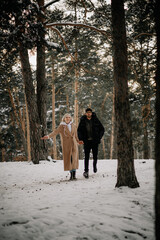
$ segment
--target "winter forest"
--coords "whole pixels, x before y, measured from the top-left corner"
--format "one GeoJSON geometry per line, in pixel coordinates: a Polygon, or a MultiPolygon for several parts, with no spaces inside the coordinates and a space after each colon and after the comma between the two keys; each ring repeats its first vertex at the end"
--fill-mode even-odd
{"type": "MultiPolygon", "coordinates": [[[[135,223],[135,229],[131,231],[125,230],[129,235],[120,235],[114,232],[114,228],[110,230],[108,239],[102,229],[96,231],[102,231],[100,235],[87,235],[87,231],[84,227],[79,231],[86,230],[86,235],[80,236],[78,230],[73,227],[74,235],[65,236],[68,228],[61,221],[56,214],[57,220],[62,227],[58,230],[65,233],[54,237],[48,234],[40,237],[33,228],[33,234],[12,236],[13,228],[6,234],[4,227],[14,225],[16,221],[25,225],[27,229],[31,227],[29,224],[31,220],[19,216],[19,220],[9,222],[9,211],[5,223],[0,219],[1,226],[0,231],[5,231],[0,239],[65,239],[75,239],[79,240],[102,239],[110,240],[115,239],[160,239],[160,101],[160,4],[158,0],[110,0],[0,0],[0,165],[2,175],[7,170],[8,174],[4,180],[8,184],[6,190],[13,186],[11,177],[14,170],[16,175],[15,179],[23,184],[15,189],[25,188],[25,177],[28,176],[28,184],[36,191],[34,174],[38,170],[38,179],[43,168],[48,172],[48,177],[40,180],[46,184],[51,185],[49,178],[52,174],[50,168],[54,168],[54,178],[66,178],[65,173],[60,172],[62,168],[62,153],[61,140],[59,135],[51,140],[42,141],[41,137],[50,133],[56,129],[65,113],[69,113],[73,116],[76,127],[81,117],[85,112],[85,108],[90,107],[95,112],[105,128],[105,133],[99,146],[98,159],[100,159],[100,169],[98,177],[91,176],[88,188],[92,189],[93,182],[97,180],[96,187],[100,185],[104,187],[113,182],[116,173],[116,181],[114,185],[120,191],[113,194],[113,189],[108,191],[119,200],[119,205],[115,205],[122,215],[120,193],[130,196],[137,207],[141,206],[131,190],[138,189],[139,199],[144,197],[146,193],[143,189],[143,180],[145,187],[147,175],[153,175],[148,192],[152,198],[148,204],[144,199],[144,205],[153,204],[152,218],[153,232],[135,234],[136,228],[141,221],[135,223]],[[112,177],[105,183],[107,168],[112,177]],[[27,169],[27,164],[32,164],[31,173],[27,170],[23,172],[23,168],[27,169]],[[56,163],[59,172],[59,176],[54,167],[56,163]],[[18,164],[23,164],[21,171],[18,164]],[[147,172],[151,166],[152,172],[147,172]],[[141,177],[141,171],[145,173],[141,177]],[[122,187],[126,188],[121,191],[122,187]]],[[[62,204],[60,197],[55,198],[59,191],[65,192],[65,184],[69,184],[60,180],[61,189],[54,193],[49,189],[51,196],[62,204]]],[[[79,160],[84,159],[83,146],[79,146],[79,160]]],[[[80,218],[78,223],[81,228],[85,221],[80,218]]],[[[73,190],[78,194],[78,180],[73,190]]],[[[81,186],[87,183],[80,176],[81,186]]],[[[114,225],[113,217],[111,213],[110,222],[114,225]]],[[[33,201],[38,202],[38,196],[34,196],[33,201]]],[[[83,169],[83,161],[81,161],[79,169],[83,169]]],[[[72,193],[72,186],[68,187],[68,191],[72,193]]],[[[146,207],[142,215],[146,218],[146,207]]],[[[0,197],[3,199],[5,186],[0,197]]],[[[89,197],[86,206],[90,206],[89,197]]],[[[2,205],[0,211],[6,209],[2,205]]],[[[149,226],[149,219],[145,227],[149,226]]],[[[117,223],[120,229],[124,228],[117,223]]],[[[76,210],[71,207],[71,212],[76,210]]],[[[66,192],[66,198],[70,200],[66,192]]],[[[56,226],[56,222],[51,226],[56,226]]],[[[10,199],[10,195],[6,196],[10,199]]]]}

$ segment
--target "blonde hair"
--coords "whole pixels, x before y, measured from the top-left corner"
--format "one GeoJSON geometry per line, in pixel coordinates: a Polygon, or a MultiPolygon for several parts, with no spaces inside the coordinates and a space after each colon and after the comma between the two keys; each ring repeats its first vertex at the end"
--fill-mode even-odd
{"type": "Polygon", "coordinates": [[[66,113],[62,118],[62,122],[65,122],[65,118],[68,116],[70,116],[72,122],[73,120],[73,119],[71,115],[72,114],[66,113]]]}

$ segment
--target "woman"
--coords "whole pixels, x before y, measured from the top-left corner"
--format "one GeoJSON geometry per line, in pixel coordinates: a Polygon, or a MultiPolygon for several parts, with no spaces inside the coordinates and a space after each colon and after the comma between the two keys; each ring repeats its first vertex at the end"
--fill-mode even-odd
{"type": "Polygon", "coordinates": [[[51,138],[53,138],[55,135],[60,134],[61,136],[62,149],[63,155],[64,167],[64,171],[70,171],[70,180],[76,180],[76,168],[77,170],[79,166],[78,153],[78,144],[76,143],[80,143],[77,136],[77,129],[73,122],[71,115],[67,113],[63,116],[62,121],[56,130],[51,133],[50,134],[43,137],[41,139],[45,140],[51,138]]]}

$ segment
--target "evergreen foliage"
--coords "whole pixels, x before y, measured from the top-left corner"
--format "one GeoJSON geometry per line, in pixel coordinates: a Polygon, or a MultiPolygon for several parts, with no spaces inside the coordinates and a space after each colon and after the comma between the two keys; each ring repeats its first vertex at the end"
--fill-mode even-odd
{"type": "MultiPolygon", "coordinates": [[[[8,138],[8,145],[2,145],[8,151],[16,152],[17,149],[14,130],[16,129],[16,136],[19,136],[18,127],[12,128],[10,112],[13,112],[7,91],[7,86],[9,86],[13,93],[16,89],[20,103],[21,111],[24,104],[24,97],[23,84],[21,72],[17,66],[19,62],[17,39],[19,39],[27,49],[31,49],[34,53],[36,45],[41,44],[46,46],[46,75],[47,97],[47,131],[51,132],[52,105],[51,107],[52,98],[51,55],[54,56],[56,106],[56,127],[59,124],[64,113],[69,111],[74,116],[74,105],[75,93],[74,89],[75,77],[75,69],[79,71],[78,82],[79,119],[83,113],[86,107],[91,106],[105,127],[105,131],[104,140],[105,144],[106,158],[110,158],[110,145],[112,122],[113,98],[113,74],[112,51],[111,24],[111,6],[102,0],[97,1],[96,5],[90,1],[79,2],[75,6],[76,1],[66,1],[65,6],[65,10],[56,8],[56,4],[44,13],[38,6],[37,1],[22,1],[2,0],[0,3],[0,17],[1,29],[0,50],[1,96],[1,134],[4,140],[8,138]],[[38,14],[44,17],[46,23],[59,22],[79,22],[105,30],[107,35],[105,36],[90,29],[67,26],[56,26],[67,45],[68,49],[67,51],[62,41],[55,31],[44,27],[37,19],[38,14]],[[46,38],[42,39],[38,32],[40,30],[45,33],[46,38]],[[77,61],[72,61],[69,52],[74,58],[77,50],[77,61]],[[22,23],[17,28],[17,22],[22,23]]],[[[147,1],[126,1],[127,40],[129,59],[129,71],[128,75],[130,94],[129,94],[133,132],[133,140],[135,157],[143,159],[145,150],[144,141],[144,134],[146,133],[150,150],[149,157],[154,158],[153,142],[154,140],[155,111],[154,113],[155,91],[154,75],[155,67],[155,45],[153,17],[153,6],[147,1]],[[145,115],[147,122],[142,122],[145,115]],[[146,128],[144,133],[144,123],[146,128]]],[[[99,158],[104,158],[104,154],[101,143],[99,154],[99,158]]],[[[61,156],[60,139],[57,137],[57,144],[59,152],[61,156]]],[[[21,151],[23,152],[22,143],[22,139],[17,137],[21,151]]],[[[36,88],[36,78],[34,70],[32,72],[36,88]]],[[[114,151],[114,157],[116,157],[116,151],[114,151]]]]}

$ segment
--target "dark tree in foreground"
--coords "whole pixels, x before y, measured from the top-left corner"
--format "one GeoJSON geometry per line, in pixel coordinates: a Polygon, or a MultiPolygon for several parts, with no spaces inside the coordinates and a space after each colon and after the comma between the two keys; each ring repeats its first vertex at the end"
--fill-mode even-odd
{"type": "MultiPolygon", "coordinates": [[[[46,80],[45,71],[45,47],[44,42],[45,36],[45,32],[43,28],[44,20],[45,20],[43,15],[39,11],[37,18],[39,26],[38,31],[38,35],[39,37],[37,43],[37,67],[36,71],[37,91],[37,104],[39,117],[42,128],[42,133],[41,133],[43,136],[46,135],[47,131],[46,115],[47,111],[46,106],[46,98],[47,94],[46,89],[47,84],[46,80]]],[[[41,142],[41,147],[42,151],[41,156],[45,156],[45,160],[48,156],[46,142],[42,141],[41,142]]],[[[44,5],[44,0],[37,0],[39,7],[43,12],[45,12],[44,5]]]]}
{"type": "MultiPolygon", "coordinates": [[[[44,28],[42,19],[38,16],[43,15],[42,9],[38,7],[39,6],[30,0],[26,1],[10,0],[11,1],[4,0],[0,2],[0,11],[1,35],[3,40],[1,40],[1,48],[3,54],[7,53],[8,55],[17,49],[17,52],[19,52],[20,60],[22,68],[22,73],[24,84],[29,116],[30,124],[30,129],[31,151],[32,161],[37,164],[40,159],[45,159],[46,151],[45,145],[42,145],[43,143],[40,138],[43,135],[46,128],[46,120],[45,122],[46,114],[46,100],[45,75],[45,69],[44,32],[44,28]],[[29,59],[28,49],[32,49],[37,46],[37,80],[37,93],[35,93],[35,88],[30,64],[29,59]]],[[[37,0],[40,5],[45,3],[43,1],[37,0]]]]}
{"type": "Polygon", "coordinates": [[[30,126],[31,138],[31,154],[33,163],[38,164],[39,162],[41,150],[40,145],[41,147],[41,141],[40,139],[42,135],[41,132],[40,122],[38,114],[38,110],[37,108],[35,90],[33,84],[32,77],[32,73],[30,68],[28,52],[26,46],[25,48],[21,42],[19,42],[19,50],[21,62],[22,69],[22,73],[25,87],[25,92],[27,100],[29,113],[30,126]]]}
{"type": "Polygon", "coordinates": [[[155,168],[156,172],[156,184],[155,203],[155,209],[156,221],[155,230],[156,240],[159,240],[160,238],[160,23],[159,19],[160,13],[160,4],[159,0],[156,0],[155,11],[156,32],[157,36],[157,61],[156,80],[156,131],[155,148],[155,152],[156,164],[155,168]]]}
{"type": "Polygon", "coordinates": [[[140,187],[135,174],[134,161],[134,157],[132,139],[132,134],[130,114],[130,110],[128,92],[128,79],[127,81],[128,67],[127,51],[126,36],[125,19],[124,10],[124,0],[112,0],[111,4],[112,16],[112,23],[113,49],[113,53],[114,75],[115,97],[115,110],[117,129],[117,156],[118,160],[117,179],[116,187],[127,186],[133,188],[140,187]]]}

